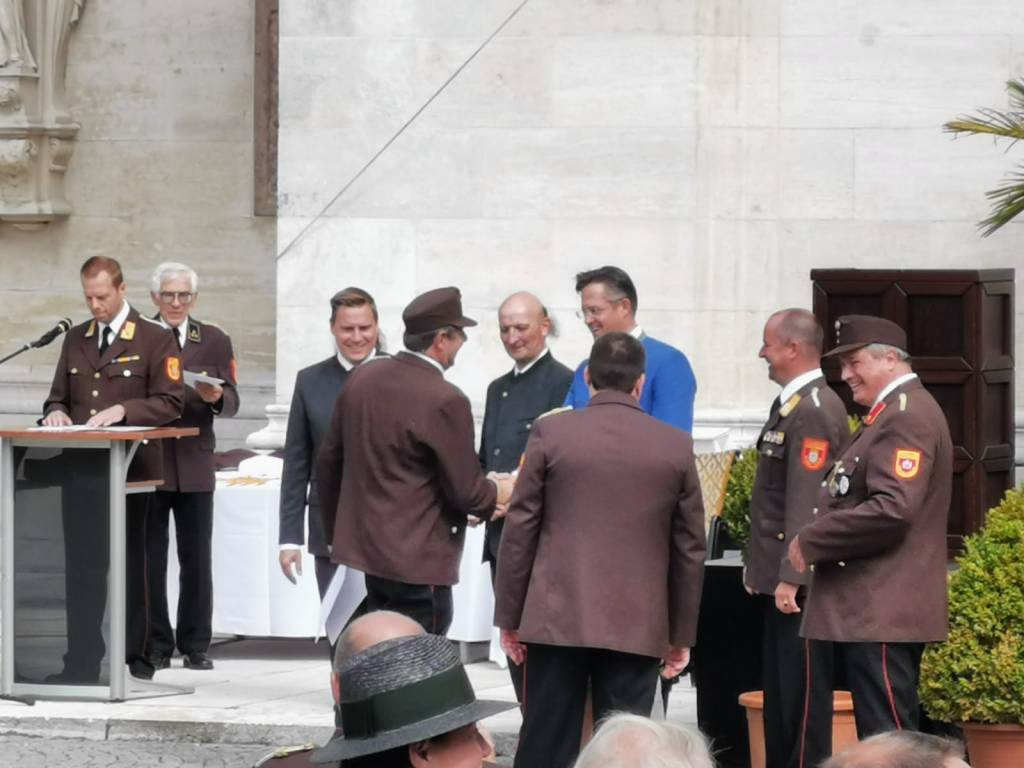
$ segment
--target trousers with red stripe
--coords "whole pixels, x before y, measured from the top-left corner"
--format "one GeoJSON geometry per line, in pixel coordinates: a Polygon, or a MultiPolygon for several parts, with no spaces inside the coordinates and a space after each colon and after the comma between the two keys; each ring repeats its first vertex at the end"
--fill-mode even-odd
{"type": "MultiPolygon", "coordinates": [[[[863,739],[878,733],[896,730],[919,730],[921,710],[918,692],[920,662],[924,647],[923,643],[890,643],[876,642],[844,643],[834,642],[833,647],[837,663],[844,671],[853,700],[858,738],[863,739]]],[[[827,688],[833,688],[830,680],[827,688]]]]}

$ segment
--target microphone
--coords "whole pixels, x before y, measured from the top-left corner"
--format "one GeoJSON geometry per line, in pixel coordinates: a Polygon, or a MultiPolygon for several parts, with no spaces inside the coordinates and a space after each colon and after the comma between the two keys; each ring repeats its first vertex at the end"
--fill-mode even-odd
{"type": "Polygon", "coordinates": [[[45,333],[37,340],[28,345],[29,348],[39,348],[47,345],[53,341],[56,337],[68,331],[72,326],[72,321],[68,318],[62,318],[57,325],[45,333]]]}

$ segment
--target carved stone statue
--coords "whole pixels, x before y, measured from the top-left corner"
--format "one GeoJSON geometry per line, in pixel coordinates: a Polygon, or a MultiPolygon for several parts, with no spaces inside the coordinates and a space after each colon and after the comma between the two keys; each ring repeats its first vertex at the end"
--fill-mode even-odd
{"type": "Polygon", "coordinates": [[[14,66],[32,70],[36,70],[36,63],[33,57],[25,31],[25,25],[22,0],[0,0],[0,69],[14,66]]]}

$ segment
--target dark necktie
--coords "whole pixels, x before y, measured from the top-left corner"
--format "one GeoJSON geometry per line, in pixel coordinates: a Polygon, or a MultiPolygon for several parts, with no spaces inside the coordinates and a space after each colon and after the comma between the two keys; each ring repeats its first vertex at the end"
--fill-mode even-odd
{"type": "Polygon", "coordinates": [[[110,346],[111,338],[111,328],[108,326],[104,328],[99,348],[99,353],[101,357],[110,346]]]}
{"type": "Polygon", "coordinates": [[[177,328],[172,330],[177,346],[180,352],[182,349],[182,343],[181,336],[177,328]]]}

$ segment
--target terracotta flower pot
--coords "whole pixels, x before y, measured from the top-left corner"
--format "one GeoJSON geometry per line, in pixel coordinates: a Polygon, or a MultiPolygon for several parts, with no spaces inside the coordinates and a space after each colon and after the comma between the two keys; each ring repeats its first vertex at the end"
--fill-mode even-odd
{"type": "MultiPolygon", "coordinates": [[[[747,714],[751,761],[751,768],[765,768],[766,762],[763,713],[763,691],[754,691],[741,694],[738,702],[747,709],[747,714]]],[[[837,753],[858,741],[854,717],[852,697],[848,691],[835,691],[833,697],[833,724],[832,741],[833,753],[837,753]]]]}
{"type": "Polygon", "coordinates": [[[970,763],[973,768],[1021,768],[1024,764],[1024,726],[1011,724],[991,724],[963,723],[961,727],[964,732],[970,757],[970,763]]]}

